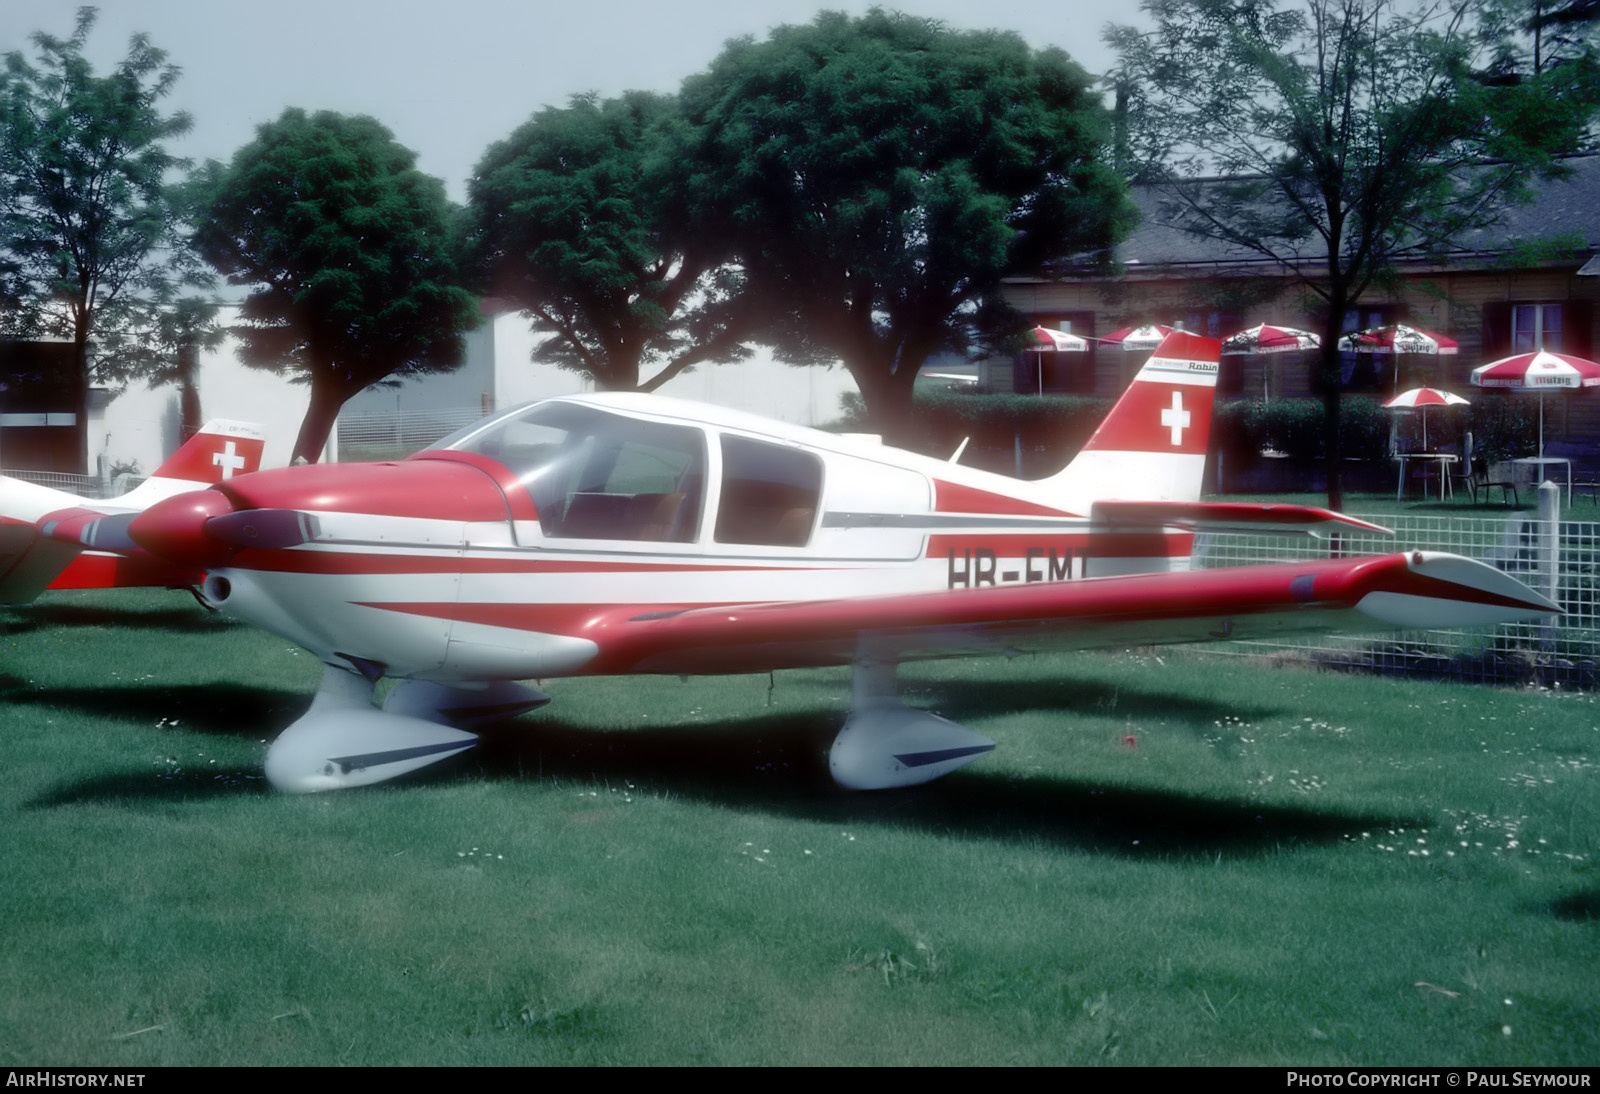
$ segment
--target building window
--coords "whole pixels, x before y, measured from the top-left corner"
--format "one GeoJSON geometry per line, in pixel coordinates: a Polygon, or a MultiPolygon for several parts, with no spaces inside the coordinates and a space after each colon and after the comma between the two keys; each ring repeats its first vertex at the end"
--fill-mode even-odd
{"type": "Polygon", "coordinates": [[[1562,348],[1562,306],[1558,304],[1513,305],[1512,314],[1512,353],[1528,353],[1543,349],[1558,353],[1562,348]]]}
{"type": "MultiPolygon", "coordinates": [[[[1487,302],[1482,305],[1482,358],[1489,362],[1509,355],[1533,352],[1540,349],[1585,357],[1593,356],[1593,303],[1587,300],[1566,299],[1558,302],[1487,302]]],[[[1470,343],[1462,342],[1463,354],[1471,351],[1470,343]]]]}

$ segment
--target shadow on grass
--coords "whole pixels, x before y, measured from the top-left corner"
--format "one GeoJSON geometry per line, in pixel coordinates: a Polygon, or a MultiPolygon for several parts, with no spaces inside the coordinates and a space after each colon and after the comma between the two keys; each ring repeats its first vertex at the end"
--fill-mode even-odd
{"type": "Polygon", "coordinates": [[[90,627],[101,629],[126,629],[144,632],[158,631],[176,634],[201,634],[248,626],[240,621],[202,610],[191,602],[184,606],[151,610],[119,610],[90,605],[54,604],[13,606],[0,613],[0,632],[17,635],[52,629],[90,627]]]}
{"type": "Polygon", "coordinates": [[[1600,922],[1600,890],[1587,890],[1551,901],[1547,907],[1549,914],[1560,920],[1593,923],[1600,922]]]}
{"type": "MultiPolygon", "coordinates": [[[[0,698],[12,706],[36,705],[151,726],[165,725],[176,732],[262,740],[269,739],[305,711],[309,699],[303,694],[286,690],[221,683],[202,685],[32,689],[0,693],[0,698]]],[[[242,770],[219,770],[213,767],[184,767],[175,762],[171,767],[108,773],[59,785],[26,803],[33,808],[119,801],[166,803],[251,793],[265,793],[270,789],[258,764],[242,770]]]]}
{"type": "Polygon", "coordinates": [[[155,804],[170,804],[236,796],[241,794],[266,795],[273,791],[259,768],[242,770],[218,770],[214,768],[151,770],[107,774],[66,784],[39,795],[25,803],[26,808],[45,809],[66,806],[120,802],[155,804]]]}
{"type": "MultiPolygon", "coordinates": [[[[1296,845],[1336,843],[1353,830],[1390,825],[1422,826],[1419,818],[1359,816],[1196,796],[1178,790],[1109,787],[1081,780],[960,772],[926,786],[879,793],[849,793],[836,788],[827,769],[827,750],[842,721],[837,711],[816,711],[612,731],[568,724],[544,714],[484,730],[478,747],[401,782],[591,780],[625,781],[696,800],[839,824],[906,826],[970,837],[1035,840],[1126,856],[1261,854],[1296,845]]],[[[307,696],[295,692],[234,684],[11,690],[6,701],[77,710],[81,713],[154,725],[165,719],[184,731],[264,739],[287,725],[306,708],[307,696]]],[[[994,684],[979,681],[911,688],[913,696],[934,694],[940,712],[956,718],[1008,710],[1058,711],[1067,716],[1159,716],[1171,726],[1199,731],[1223,716],[1261,718],[1276,711],[1096,682],[994,684]]],[[[107,774],[57,787],[32,801],[35,808],[117,800],[162,803],[266,791],[260,772],[140,771],[107,774]]]]}
{"type": "Polygon", "coordinates": [[[1056,713],[1074,717],[1109,717],[1159,720],[1175,726],[1205,727],[1228,717],[1254,721],[1284,713],[1282,706],[1250,706],[1234,698],[1218,701],[1188,695],[1089,680],[1074,679],[1057,681],[969,681],[907,686],[905,694],[914,701],[925,694],[934,697],[933,707],[940,715],[956,721],[1021,712],[1045,714],[1056,713]]]}
{"type": "Polygon", "coordinates": [[[665,727],[638,732],[603,732],[551,722],[513,724],[485,734],[481,746],[452,763],[455,778],[628,782],[700,801],[837,824],[879,824],[912,827],[966,837],[1052,841],[1060,846],[1137,857],[1153,855],[1191,857],[1264,854],[1297,845],[1338,843],[1353,831],[1391,825],[1423,826],[1420,817],[1361,816],[1190,795],[1177,790],[1116,788],[1072,779],[1011,777],[964,770],[923,787],[858,794],[837,789],[828,774],[826,751],[839,726],[836,719],[784,714],[695,727],[665,727]]]}
{"type": "Polygon", "coordinates": [[[0,692],[0,698],[13,707],[35,705],[113,719],[153,725],[163,723],[184,731],[259,739],[277,733],[307,709],[310,697],[293,691],[228,683],[189,685],[132,685],[78,688],[22,688],[0,692]]]}

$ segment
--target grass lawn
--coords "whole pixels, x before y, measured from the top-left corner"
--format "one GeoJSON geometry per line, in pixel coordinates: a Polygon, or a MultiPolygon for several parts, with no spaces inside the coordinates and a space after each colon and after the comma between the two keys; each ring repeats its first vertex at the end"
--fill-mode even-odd
{"type": "Polygon", "coordinates": [[[1589,694],[1488,689],[1328,674],[1169,651],[927,664],[903,672],[909,698],[997,738],[999,750],[971,768],[920,790],[851,795],[830,786],[823,753],[845,712],[850,680],[842,669],[723,679],[549,680],[555,702],[413,782],[307,798],[272,794],[259,776],[265,741],[306,706],[321,667],[278,639],[205,613],[178,593],[51,594],[32,607],[0,611],[0,820],[10,834],[0,868],[0,1058],[6,1065],[628,1063],[1600,1064],[1600,709],[1589,694]]]}

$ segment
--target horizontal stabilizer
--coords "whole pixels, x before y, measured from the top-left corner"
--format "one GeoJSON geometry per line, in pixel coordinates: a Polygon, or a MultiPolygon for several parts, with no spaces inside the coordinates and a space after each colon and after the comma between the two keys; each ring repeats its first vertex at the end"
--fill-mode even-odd
{"type": "Polygon", "coordinates": [[[1391,529],[1319,507],[1267,503],[1131,501],[1110,500],[1093,503],[1092,516],[1096,521],[1110,524],[1154,528],[1175,526],[1201,532],[1294,533],[1323,537],[1336,532],[1353,530],[1392,536],[1391,529]]]}
{"type": "Polygon", "coordinates": [[[22,604],[32,602],[72,563],[79,553],[77,548],[39,535],[37,527],[30,521],[9,520],[0,515],[0,604],[22,604]]]}

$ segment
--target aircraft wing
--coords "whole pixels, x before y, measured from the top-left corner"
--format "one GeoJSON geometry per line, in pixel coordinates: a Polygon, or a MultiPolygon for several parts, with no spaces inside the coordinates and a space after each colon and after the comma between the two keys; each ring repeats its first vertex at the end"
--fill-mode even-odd
{"type": "Polygon", "coordinates": [[[584,670],[591,673],[717,674],[850,663],[864,658],[889,660],[1248,639],[1291,632],[1380,631],[1401,628],[1471,626],[1540,619],[1560,609],[1510,576],[1482,563],[1445,553],[1412,552],[1329,561],[1087,579],[871,598],[648,612],[618,611],[595,618],[580,635],[597,643],[600,653],[584,670]]]}

